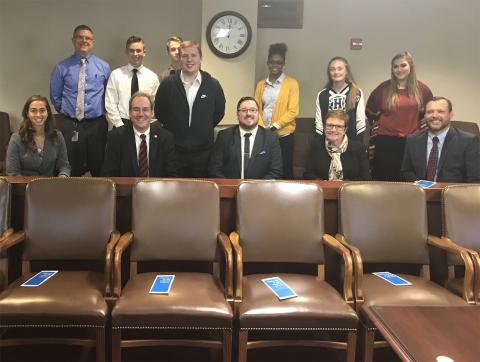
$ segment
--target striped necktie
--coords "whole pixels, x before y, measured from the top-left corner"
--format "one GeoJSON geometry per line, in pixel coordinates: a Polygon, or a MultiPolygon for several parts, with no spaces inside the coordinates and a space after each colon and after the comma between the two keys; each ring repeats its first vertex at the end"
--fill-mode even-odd
{"type": "Polygon", "coordinates": [[[148,177],[149,173],[148,166],[148,161],[147,150],[146,137],[145,133],[140,135],[141,141],[139,151],[138,161],[139,169],[139,176],[142,177],[148,177]]]}

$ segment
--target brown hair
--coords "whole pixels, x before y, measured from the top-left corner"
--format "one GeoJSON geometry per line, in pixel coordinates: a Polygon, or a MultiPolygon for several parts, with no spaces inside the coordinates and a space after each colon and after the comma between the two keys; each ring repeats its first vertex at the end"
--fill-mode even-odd
{"type": "Polygon", "coordinates": [[[196,47],[198,50],[200,57],[202,57],[202,53],[200,45],[197,42],[189,40],[186,40],[181,42],[179,50],[181,57],[182,49],[183,49],[191,47],[196,47]]]}
{"type": "Polygon", "coordinates": [[[36,101],[42,101],[45,105],[47,112],[47,118],[44,125],[45,139],[50,138],[54,142],[56,142],[58,138],[57,131],[53,127],[53,117],[50,105],[46,97],[39,95],[31,95],[27,100],[23,107],[22,114],[23,120],[20,126],[19,133],[22,143],[28,150],[32,151],[36,151],[36,145],[34,139],[35,130],[33,125],[31,121],[28,116],[29,108],[31,104],[36,101]]]}
{"type": "Polygon", "coordinates": [[[344,121],[345,128],[349,127],[348,126],[349,121],[349,117],[347,113],[343,110],[329,110],[325,117],[325,123],[326,125],[326,121],[330,118],[336,118],[344,121]]]}

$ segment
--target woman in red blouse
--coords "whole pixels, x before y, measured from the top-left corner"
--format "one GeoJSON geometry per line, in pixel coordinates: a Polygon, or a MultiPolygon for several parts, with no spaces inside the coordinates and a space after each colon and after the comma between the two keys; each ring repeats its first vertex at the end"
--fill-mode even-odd
{"type": "Polygon", "coordinates": [[[366,105],[366,113],[369,120],[371,129],[370,154],[372,161],[372,175],[375,180],[396,181],[402,181],[400,170],[403,156],[406,137],[424,127],[423,116],[425,103],[432,98],[432,92],[426,85],[416,79],[415,69],[412,55],[406,51],[394,56],[391,62],[391,79],[383,82],[371,93],[366,105]]]}

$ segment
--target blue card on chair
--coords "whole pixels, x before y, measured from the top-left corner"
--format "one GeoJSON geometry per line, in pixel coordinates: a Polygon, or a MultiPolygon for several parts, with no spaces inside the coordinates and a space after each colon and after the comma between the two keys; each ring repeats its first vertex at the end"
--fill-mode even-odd
{"type": "Polygon", "coordinates": [[[297,297],[297,295],[294,290],[285,283],[281,278],[277,277],[270,277],[272,278],[268,278],[262,279],[262,281],[280,300],[297,297]]]}
{"type": "Polygon", "coordinates": [[[35,275],[22,284],[21,286],[30,287],[36,287],[42,284],[57,273],[59,271],[40,271],[35,275]]]}
{"type": "Polygon", "coordinates": [[[153,294],[168,294],[170,291],[175,275],[157,275],[150,289],[150,293],[153,294]]]}
{"type": "Polygon", "coordinates": [[[378,272],[374,273],[371,273],[395,286],[402,286],[411,285],[411,283],[404,279],[399,276],[389,272],[378,272]]]}

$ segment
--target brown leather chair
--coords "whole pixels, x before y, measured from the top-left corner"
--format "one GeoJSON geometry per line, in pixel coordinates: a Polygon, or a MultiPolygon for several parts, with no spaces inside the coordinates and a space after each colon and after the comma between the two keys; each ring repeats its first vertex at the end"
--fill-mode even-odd
{"type": "Polygon", "coordinates": [[[436,246],[445,252],[441,254],[443,269],[441,273],[444,277],[442,281],[448,289],[461,296],[470,303],[480,303],[480,216],[480,185],[450,185],[443,190],[442,195],[443,237],[439,238],[433,236],[429,236],[429,243],[436,246]],[[469,268],[465,266],[464,258],[462,258],[462,251],[469,253],[473,261],[476,270],[475,273],[471,273],[469,268]],[[453,273],[449,273],[448,267],[453,268],[453,273]],[[448,274],[454,274],[451,279],[448,274]],[[459,275],[461,270],[464,275],[459,275]]]}
{"type": "Polygon", "coordinates": [[[237,193],[237,231],[230,234],[236,259],[235,308],[239,325],[238,362],[247,361],[247,349],[287,345],[324,347],[346,350],[346,361],[354,361],[358,318],[353,308],[352,279],[352,262],[348,250],[332,237],[324,233],[323,192],[319,185],[284,181],[260,181],[240,183],[237,193]],[[324,246],[336,256],[343,258],[344,278],[339,291],[317,274],[319,265],[324,263],[324,246]],[[263,284],[262,279],[279,275],[299,296],[281,301],[263,284]],[[296,270],[292,266],[301,267],[304,271],[296,270]],[[308,275],[305,267],[312,269],[308,275]],[[254,271],[248,272],[247,267],[254,271]]]}
{"type": "MultiPolygon", "coordinates": [[[[6,178],[0,177],[0,245],[4,243],[12,243],[23,237],[23,233],[13,233],[13,229],[10,228],[10,214],[11,192],[11,186],[6,178]]],[[[8,283],[8,260],[6,251],[2,251],[0,254],[0,293],[5,288],[8,283]]]]}
{"type": "MultiPolygon", "coordinates": [[[[357,182],[343,184],[339,191],[339,233],[336,238],[350,249],[353,257],[354,273],[355,305],[363,325],[363,347],[365,360],[372,360],[374,347],[388,347],[385,341],[374,342],[375,329],[362,309],[375,305],[428,306],[467,306],[467,302],[441,286],[420,276],[423,266],[430,263],[427,244],[427,225],[426,198],[424,190],[414,184],[381,182],[357,182]],[[377,271],[388,271],[400,275],[413,284],[407,287],[396,287],[369,273],[377,271]]],[[[464,258],[468,260],[468,255],[463,253],[464,258]]]]}
{"type": "Polygon", "coordinates": [[[134,186],[132,193],[132,231],[123,235],[115,251],[115,295],[118,299],[112,311],[112,359],[120,362],[122,348],[165,345],[203,347],[223,352],[223,361],[231,361],[231,341],[233,313],[230,304],[232,292],[232,258],[231,247],[227,236],[220,232],[220,199],[218,186],[214,182],[187,180],[141,181],[134,186]],[[157,274],[174,274],[175,278],[168,296],[148,293],[157,274]],[[122,256],[130,244],[130,277],[124,288],[121,280],[122,256]],[[223,286],[218,276],[211,272],[213,265],[222,258],[225,281],[223,286]],[[197,264],[204,262],[211,268],[202,272],[197,269],[197,264]]]}
{"type": "Polygon", "coordinates": [[[119,240],[119,234],[114,230],[115,222],[115,186],[110,180],[96,179],[55,178],[34,180],[27,185],[25,199],[24,239],[0,244],[2,250],[23,241],[22,267],[22,276],[7,287],[0,295],[0,327],[6,331],[0,340],[0,347],[45,343],[80,345],[86,347],[96,347],[96,361],[105,361],[105,329],[109,310],[104,298],[111,293],[111,266],[114,244],[119,240]],[[47,265],[48,270],[60,270],[57,274],[40,286],[32,288],[22,287],[21,284],[34,275],[38,270],[33,271],[38,264],[47,265]],[[91,266],[92,270],[82,270],[86,265],[91,266]]]}
{"type": "Polygon", "coordinates": [[[9,114],[5,112],[0,112],[0,175],[5,174],[5,160],[7,147],[10,139],[11,133],[11,128],[10,123],[9,114]]]}
{"type": "Polygon", "coordinates": [[[451,121],[451,125],[461,130],[478,135],[480,134],[480,130],[478,125],[476,122],[464,121],[451,121]]]}

